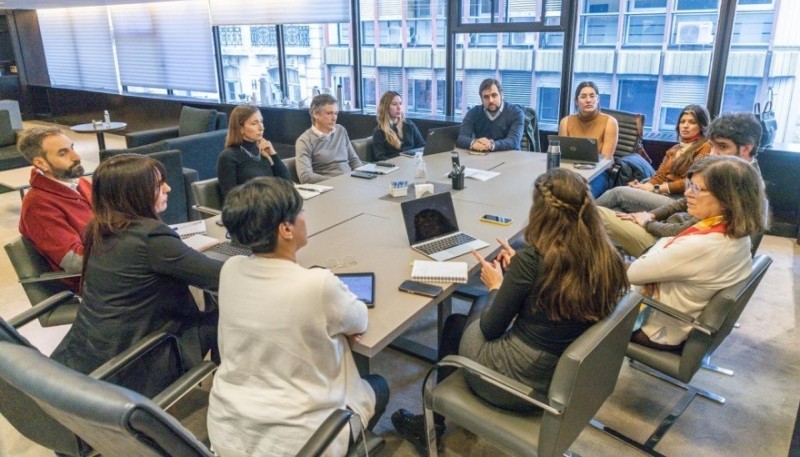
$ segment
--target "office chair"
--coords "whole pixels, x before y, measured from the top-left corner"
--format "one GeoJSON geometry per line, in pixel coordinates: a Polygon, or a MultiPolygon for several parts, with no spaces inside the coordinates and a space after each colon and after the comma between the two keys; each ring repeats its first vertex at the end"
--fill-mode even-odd
{"type": "MultiPolygon", "coordinates": [[[[176,336],[163,333],[154,333],[93,371],[89,376],[95,378],[141,388],[144,394],[152,395],[155,403],[164,408],[170,407],[187,394],[200,382],[216,370],[216,365],[208,361],[189,370],[184,369],[176,336]],[[138,376],[150,370],[166,375],[157,382],[142,384],[138,376]]],[[[61,455],[72,456],[85,456],[92,454],[92,449],[74,433],[55,420],[19,388],[6,380],[7,369],[0,370],[0,413],[22,434],[32,441],[61,455]]],[[[0,317],[0,344],[4,344],[2,351],[7,351],[6,347],[22,348],[50,361],[16,331],[31,321],[70,300],[74,296],[70,291],[63,291],[6,322],[0,317]]],[[[29,375],[40,377],[45,375],[32,370],[29,375]]],[[[49,362],[66,370],[70,370],[54,361],[49,362]]],[[[32,367],[16,368],[31,371],[32,367]]]]}
{"type": "Polygon", "coordinates": [[[476,434],[485,438],[512,455],[556,456],[564,454],[606,399],[614,390],[642,296],[631,291],[622,298],[610,315],[587,330],[564,351],[556,367],[547,398],[542,396],[523,384],[461,356],[447,356],[429,371],[424,382],[423,391],[429,457],[438,455],[433,426],[433,412],[438,413],[476,434]],[[471,372],[491,384],[518,397],[523,401],[543,409],[543,413],[525,413],[506,410],[491,405],[473,394],[464,377],[464,371],[471,372]],[[436,386],[432,386],[433,375],[440,367],[457,367],[456,371],[436,386]]]}
{"type": "MultiPolygon", "coordinates": [[[[212,452],[177,421],[152,401],[134,391],[74,371],[51,360],[34,349],[0,341],[0,381],[17,390],[39,408],[83,440],[97,452],[107,456],[135,455],[140,456],[194,456],[213,457],[212,452]]],[[[349,411],[336,409],[310,439],[299,455],[306,457],[321,455],[327,443],[331,442],[355,414],[349,411]]]]}
{"type": "Polygon", "coordinates": [[[519,105],[523,111],[525,118],[523,129],[523,134],[521,140],[521,150],[536,152],[544,152],[541,147],[537,113],[533,107],[519,105]]]}
{"type": "Polygon", "coordinates": [[[290,158],[282,159],[283,162],[286,166],[289,171],[290,178],[295,184],[300,184],[300,181],[296,166],[295,157],[290,158]]]}
{"type": "Polygon", "coordinates": [[[191,185],[196,204],[192,208],[202,214],[209,216],[215,216],[221,214],[224,200],[218,178],[209,179],[193,182],[191,185]]]}
{"type": "Polygon", "coordinates": [[[606,109],[602,109],[603,113],[615,118],[617,120],[619,129],[617,147],[614,153],[614,157],[623,157],[636,152],[641,144],[645,119],[645,115],[640,113],[635,113],[606,109]]]}
{"type": "MultiPolygon", "coordinates": [[[[63,272],[54,272],[45,258],[38,252],[30,241],[24,237],[19,237],[3,247],[9,258],[26,295],[32,306],[60,293],[70,289],[60,280],[66,278],[77,278],[81,275],[63,272]]],[[[45,327],[67,324],[71,324],[75,318],[80,301],[77,296],[72,295],[69,300],[62,302],[60,306],[53,308],[48,312],[39,315],[40,324],[45,327]]]]}
{"type": "Polygon", "coordinates": [[[365,163],[374,161],[373,144],[373,139],[371,136],[366,138],[358,139],[351,140],[351,143],[361,161],[365,163]]]}
{"type": "Polygon", "coordinates": [[[686,390],[684,395],[644,443],[640,443],[593,419],[590,425],[650,455],[662,456],[654,448],[697,395],[724,405],[726,398],[688,384],[696,373],[728,335],[772,262],[769,256],[759,255],[753,258],[752,271],[748,278],[718,292],[712,298],[697,318],[693,318],[651,298],[645,298],[643,302],[653,308],[690,325],[693,327],[681,352],[663,351],[630,342],[626,354],[629,358],[632,367],[686,390]]]}

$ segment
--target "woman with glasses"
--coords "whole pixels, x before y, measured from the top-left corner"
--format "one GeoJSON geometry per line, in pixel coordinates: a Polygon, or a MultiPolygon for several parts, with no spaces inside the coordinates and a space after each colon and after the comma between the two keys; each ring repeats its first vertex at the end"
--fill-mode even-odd
{"type": "MultiPolygon", "coordinates": [[[[445,323],[438,357],[442,358],[455,352],[525,384],[542,395],[546,395],[559,358],[565,349],[587,329],[610,314],[628,285],[622,260],[605,233],[586,181],[571,170],[556,168],[538,177],[535,181],[528,225],[525,230],[526,246],[516,251],[502,240],[503,249],[497,258],[490,263],[474,252],[481,264],[481,280],[489,288],[489,294],[475,301],[467,316],[453,313],[445,323]]],[[[515,410],[531,410],[531,405],[476,378],[467,377],[467,382],[475,393],[486,401],[499,407],[515,410]]],[[[392,422],[400,434],[416,443],[424,443],[424,418],[402,409],[392,414],[392,422]]],[[[439,436],[444,430],[444,418],[436,415],[434,420],[439,436]]],[[[440,371],[440,381],[447,375],[440,371]]]]}
{"type": "MultiPolygon", "coordinates": [[[[82,292],[83,301],[71,329],[51,357],[82,373],[88,373],[152,332],[163,330],[178,336],[184,359],[190,366],[200,362],[210,349],[216,359],[216,312],[202,313],[189,291],[189,285],[207,289],[217,289],[222,263],[211,259],[187,246],[173,230],[159,219],[159,214],[166,209],[170,189],[165,180],[165,169],[161,163],[146,156],[124,154],[104,160],[94,172],[92,194],[93,218],[84,231],[84,253],[82,292]]],[[[143,387],[152,379],[137,379],[143,387]]],[[[159,373],[150,372],[153,381],[159,373]]]]}
{"type": "Polygon", "coordinates": [[[217,171],[219,182],[223,195],[227,195],[232,188],[245,182],[255,177],[266,176],[273,176],[291,180],[288,169],[279,156],[270,142],[264,138],[264,126],[262,114],[257,106],[245,104],[234,108],[230,115],[225,147],[218,158],[217,171]]]}
{"type": "Polygon", "coordinates": [[[397,156],[402,151],[423,147],[425,142],[419,130],[413,122],[405,118],[402,98],[398,92],[388,90],[380,99],[377,112],[377,121],[378,125],[375,129],[373,135],[373,152],[375,161],[385,160],[397,156]]]}
{"type": "Polygon", "coordinates": [[[681,111],[676,131],[679,142],[667,151],[664,159],[655,174],[645,184],[635,180],[625,186],[617,187],[606,192],[596,200],[599,207],[600,206],[627,213],[648,211],[669,203],[683,196],[686,174],[691,165],[709,155],[712,147],[703,134],[710,121],[709,113],[702,105],[688,105],[681,111]]]}
{"type": "MultiPolygon", "coordinates": [[[[223,208],[222,220],[234,242],[252,249],[252,256],[234,256],[226,262],[220,277],[219,302],[219,336],[222,362],[216,375],[209,400],[208,427],[210,440],[217,454],[223,457],[253,455],[294,456],[334,409],[348,408],[358,413],[364,426],[374,427],[388,402],[388,385],[382,377],[375,375],[360,378],[349,344],[359,341],[368,324],[367,308],[330,270],[319,268],[307,269],[297,264],[296,254],[308,243],[302,197],[288,180],[256,178],[230,191],[223,208]]],[[[345,455],[349,434],[344,433],[330,446],[331,455],[345,455]]]]}
{"type": "MultiPolygon", "coordinates": [[[[765,199],[762,181],[757,171],[749,164],[734,156],[712,156],[695,163],[687,173],[685,196],[689,214],[700,221],[676,236],[661,239],[641,257],[629,266],[628,275],[630,283],[641,287],[642,292],[684,313],[697,317],[715,293],[748,277],[751,270],[751,236],[764,231],[766,227],[765,199]]],[[[655,310],[650,310],[640,329],[634,332],[632,340],[640,344],[664,350],[680,350],[692,328],[655,310]]]]}

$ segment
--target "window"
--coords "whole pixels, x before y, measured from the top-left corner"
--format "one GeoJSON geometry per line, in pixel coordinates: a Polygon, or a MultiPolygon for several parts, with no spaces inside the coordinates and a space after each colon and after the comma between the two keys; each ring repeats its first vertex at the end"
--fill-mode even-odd
{"type": "Polygon", "coordinates": [[[365,22],[361,22],[362,29],[361,34],[362,46],[375,46],[375,35],[374,22],[370,21],[365,22]]]}
{"type": "Polygon", "coordinates": [[[536,110],[539,118],[540,128],[542,127],[542,124],[551,124],[557,128],[559,120],[558,116],[560,89],[559,87],[540,87],[538,90],[538,102],[536,110]]]}
{"type": "Polygon", "coordinates": [[[630,11],[648,10],[655,9],[665,9],[667,4],[667,0],[629,0],[629,7],[630,11]]]}
{"type": "Polygon", "coordinates": [[[429,112],[431,107],[432,91],[432,80],[425,80],[411,79],[408,81],[409,91],[409,96],[406,102],[406,108],[408,112],[429,112]]]}
{"type": "Polygon", "coordinates": [[[580,40],[583,45],[590,46],[614,46],[617,42],[617,26],[619,19],[619,15],[613,15],[609,16],[581,16],[581,25],[579,33],[580,40]]]}
{"type": "Polygon", "coordinates": [[[617,105],[619,110],[644,114],[646,117],[645,125],[649,126],[653,125],[657,81],[653,80],[635,80],[621,80],[619,83],[619,89],[617,105]]]}
{"type": "Polygon", "coordinates": [[[379,24],[379,42],[381,47],[400,47],[402,44],[401,35],[402,27],[400,21],[381,21],[379,24]]]}
{"type": "Polygon", "coordinates": [[[731,45],[768,45],[772,36],[773,20],[773,12],[748,12],[746,13],[736,13],[732,40],[731,45]]]}
{"type": "Polygon", "coordinates": [[[509,0],[505,1],[495,0],[459,0],[461,4],[461,24],[494,23],[527,22],[534,22],[537,20],[536,16],[539,11],[540,5],[536,0],[509,0]]]}
{"type": "Polygon", "coordinates": [[[625,45],[648,45],[661,46],[664,39],[666,17],[662,14],[656,14],[652,15],[628,15],[625,33],[625,45]]]}
{"type": "Polygon", "coordinates": [[[584,13],[614,13],[619,12],[620,0],[585,0],[584,5],[584,13]]]}
{"type": "Polygon", "coordinates": [[[277,27],[273,25],[231,25],[217,27],[220,44],[220,52],[223,64],[223,87],[226,87],[225,101],[229,103],[240,103],[245,101],[260,105],[276,105],[282,103],[283,94],[281,90],[277,46],[277,27]]]}
{"type": "Polygon", "coordinates": [[[377,104],[377,97],[375,79],[373,78],[362,78],[363,92],[363,96],[364,98],[363,102],[365,107],[370,107],[374,108],[377,104]]]}
{"type": "Polygon", "coordinates": [[[717,10],[719,0],[677,0],[676,10],[717,10]]]}

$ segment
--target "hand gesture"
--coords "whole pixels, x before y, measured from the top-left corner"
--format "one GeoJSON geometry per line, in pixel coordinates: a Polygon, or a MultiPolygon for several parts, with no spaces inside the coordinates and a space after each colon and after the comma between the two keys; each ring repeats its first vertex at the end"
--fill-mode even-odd
{"type": "Polygon", "coordinates": [[[499,261],[495,259],[492,263],[488,262],[475,251],[473,249],[472,253],[482,266],[481,273],[481,281],[491,290],[499,289],[500,286],[503,280],[503,273],[499,261]]]}
{"type": "Polygon", "coordinates": [[[502,248],[501,252],[496,256],[495,260],[499,262],[503,269],[507,269],[510,263],[511,259],[515,254],[515,250],[511,247],[505,239],[497,238],[497,240],[500,244],[502,248]]]}
{"type": "Polygon", "coordinates": [[[270,141],[263,138],[258,140],[258,148],[262,156],[269,159],[271,155],[275,155],[276,153],[270,141]]]}

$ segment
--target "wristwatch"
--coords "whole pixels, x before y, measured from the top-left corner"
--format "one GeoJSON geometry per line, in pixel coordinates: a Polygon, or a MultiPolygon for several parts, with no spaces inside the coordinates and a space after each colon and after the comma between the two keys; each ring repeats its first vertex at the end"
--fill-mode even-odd
{"type": "Polygon", "coordinates": [[[660,185],[654,185],[652,192],[655,193],[661,193],[660,190],[660,185]]]}

